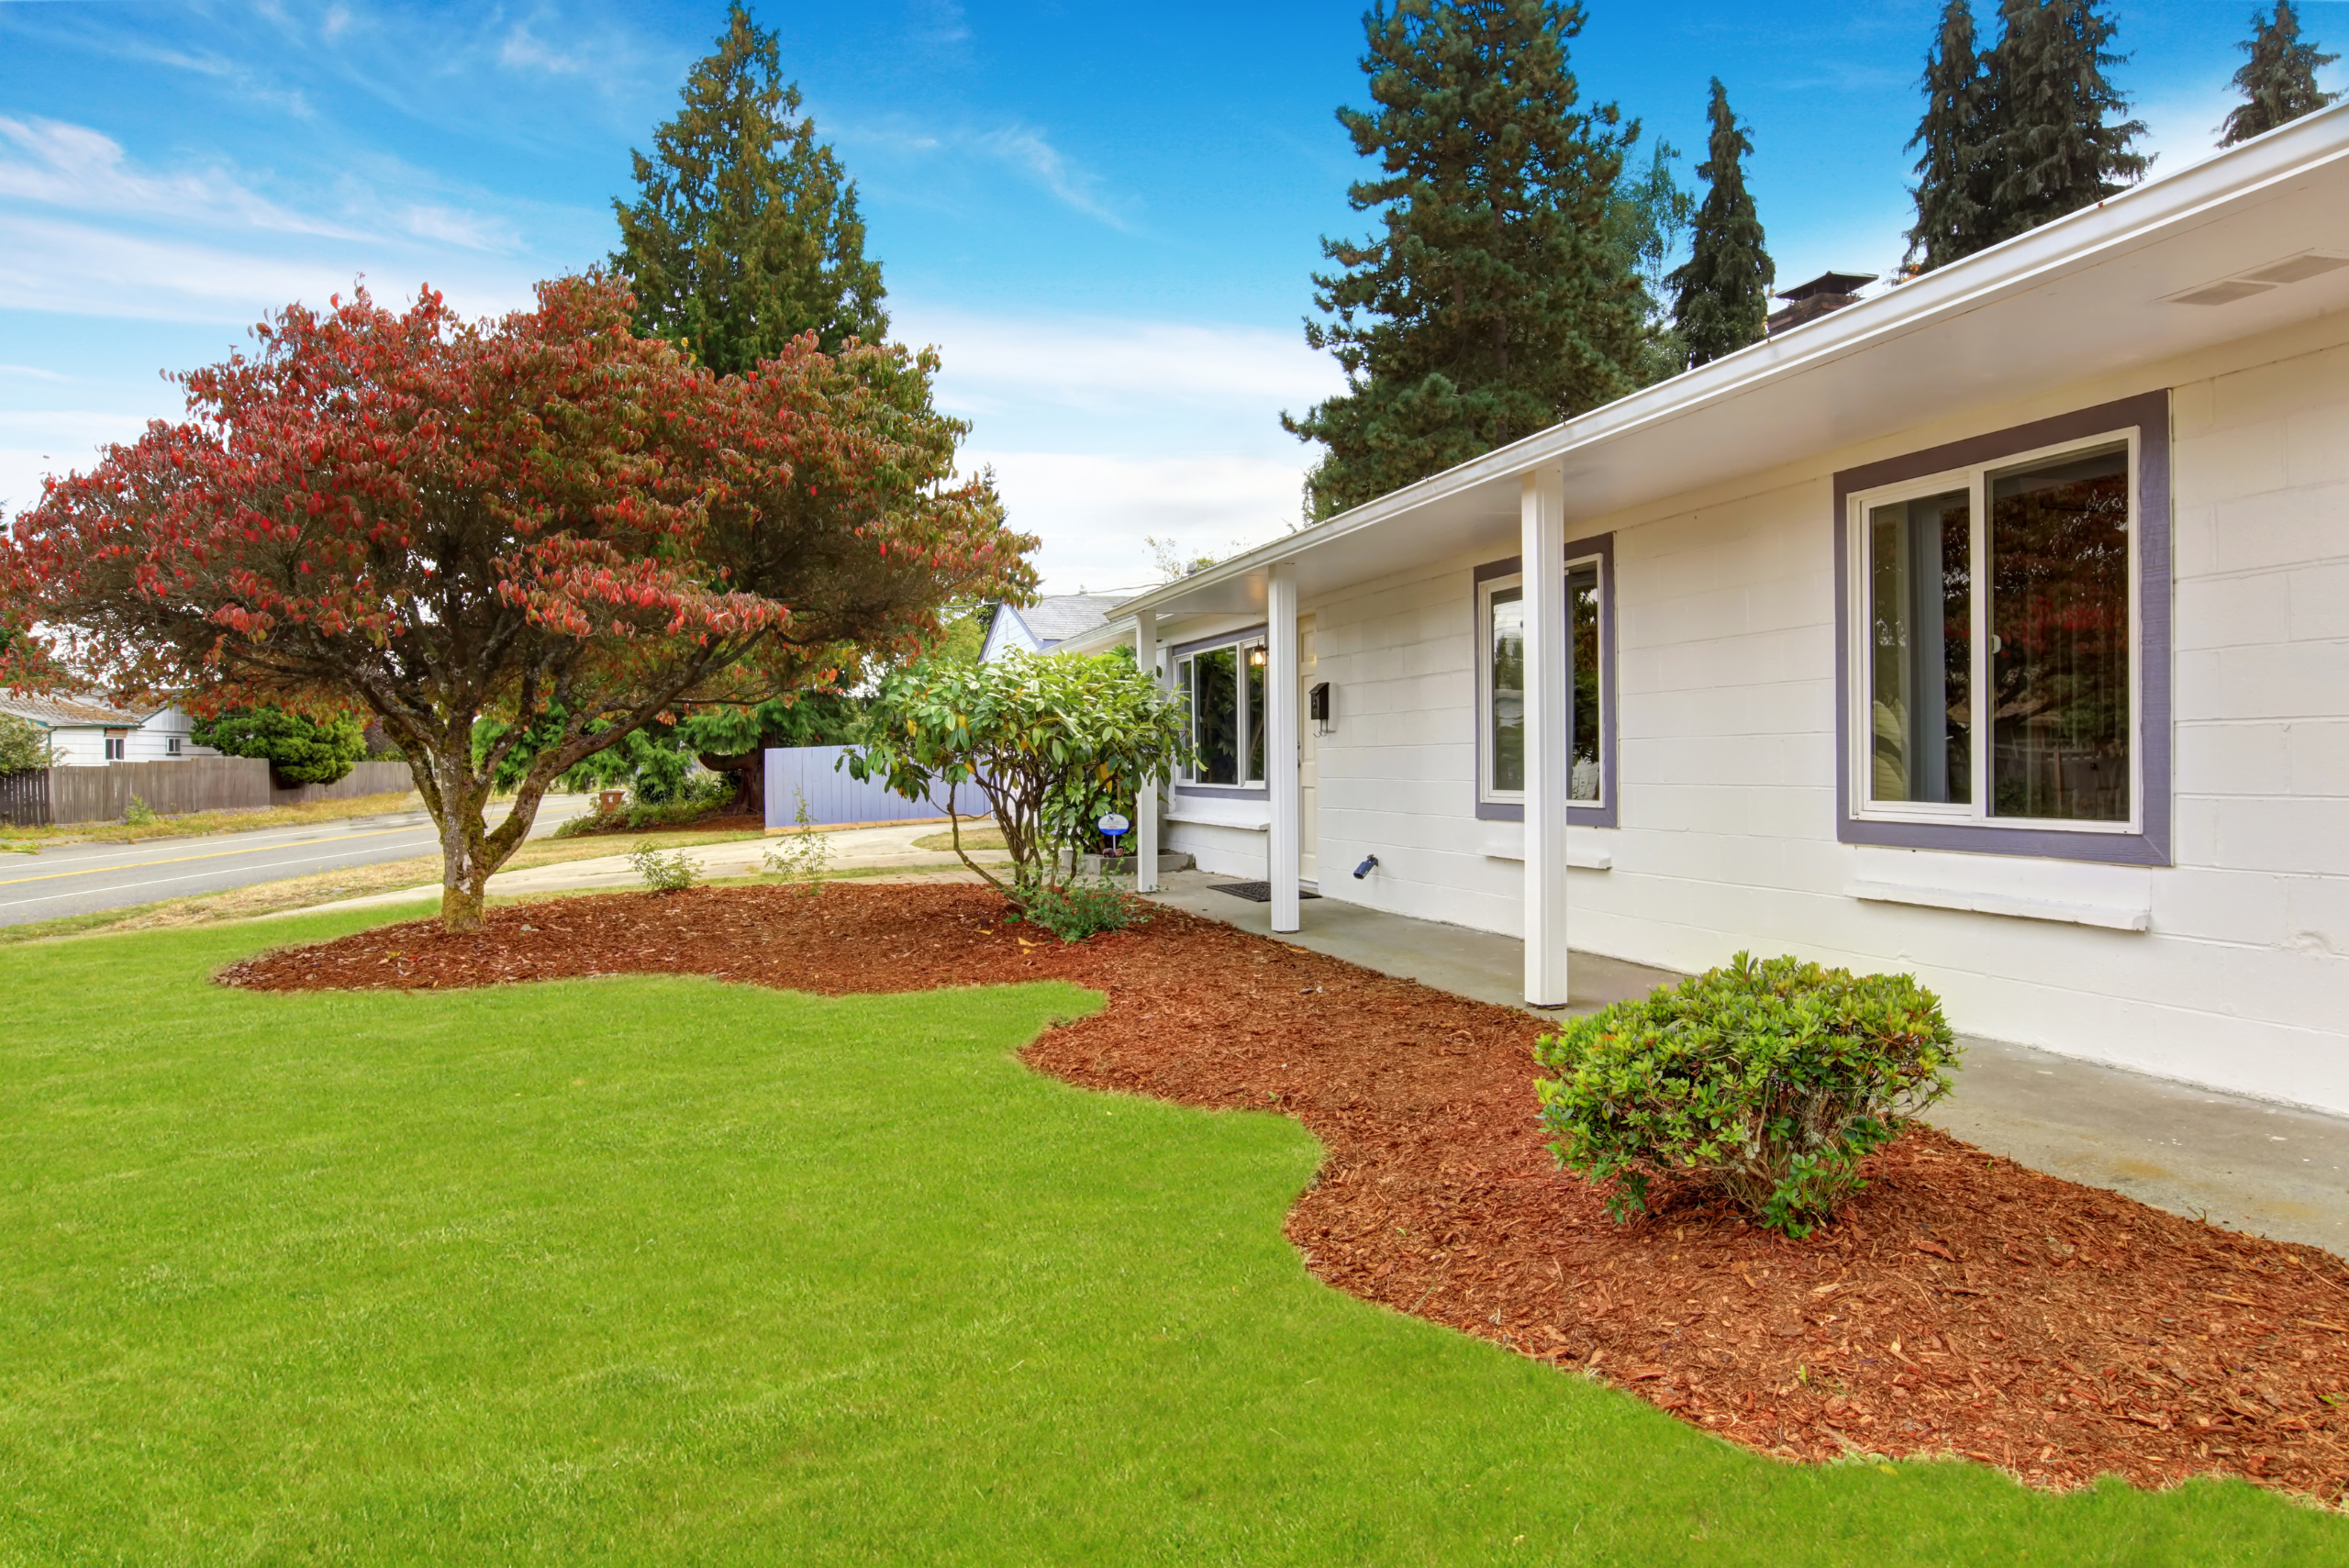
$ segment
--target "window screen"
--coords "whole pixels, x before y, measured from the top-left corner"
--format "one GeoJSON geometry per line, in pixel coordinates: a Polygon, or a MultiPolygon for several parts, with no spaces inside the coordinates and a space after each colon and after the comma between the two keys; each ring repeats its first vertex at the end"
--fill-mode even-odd
{"type": "Polygon", "coordinates": [[[2123,822],[2130,817],[2129,492],[2125,447],[2045,465],[1991,475],[1987,485],[1991,715],[1992,720],[1990,806],[1994,816],[2123,822]]]}

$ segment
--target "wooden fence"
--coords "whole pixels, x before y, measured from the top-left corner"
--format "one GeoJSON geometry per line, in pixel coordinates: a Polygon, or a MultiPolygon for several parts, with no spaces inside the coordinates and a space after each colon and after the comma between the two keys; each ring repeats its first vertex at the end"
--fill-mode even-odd
{"type": "Polygon", "coordinates": [[[46,769],[0,774],[0,824],[20,827],[45,826],[50,820],[49,773],[46,769]]]}
{"type": "MultiPolygon", "coordinates": [[[[770,748],[764,752],[766,825],[770,830],[793,827],[801,799],[805,799],[814,824],[828,825],[943,819],[948,816],[943,805],[906,799],[890,792],[880,779],[860,783],[836,762],[850,748],[833,747],[770,748]]],[[[985,815],[989,807],[974,784],[961,787],[955,802],[963,816],[985,815]]]]}
{"type": "MultiPolygon", "coordinates": [[[[134,795],[158,815],[177,815],[198,811],[258,809],[410,790],[414,782],[406,762],[362,762],[336,784],[278,788],[273,784],[266,761],[242,758],[188,758],[177,760],[50,769],[45,774],[14,775],[0,784],[2,793],[17,778],[41,778],[47,821],[61,824],[120,820],[134,795]]],[[[8,810],[6,794],[0,793],[0,814],[8,810]]]]}

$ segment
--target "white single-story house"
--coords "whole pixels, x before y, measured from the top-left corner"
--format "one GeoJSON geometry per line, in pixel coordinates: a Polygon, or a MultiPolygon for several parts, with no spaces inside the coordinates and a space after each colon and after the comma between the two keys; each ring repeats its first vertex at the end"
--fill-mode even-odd
{"type": "Polygon", "coordinates": [[[1007,603],[998,605],[981,651],[981,662],[996,662],[1012,651],[1038,653],[1052,651],[1067,639],[1098,630],[1127,596],[1080,594],[1041,596],[1035,605],[1023,609],[1007,603]]]}
{"type": "Polygon", "coordinates": [[[221,755],[217,751],[194,744],[191,717],[177,707],[123,709],[97,695],[17,696],[0,691],[0,711],[28,720],[48,732],[54,766],[103,766],[115,762],[145,762],[221,755]]]}
{"type": "Polygon", "coordinates": [[[1275,930],[1313,924],[1297,891],[1523,938],[1527,1001],[1554,1006],[1573,995],[1567,947],[1693,972],[1748,950],[1920,976],[1960,1030],[2274,1099],[2349,1113],[2349,106],[2321,113],[1135,599],[1071,651],[1133,639],[1190,707],[1202,762],[1139,832],[1145,877],[1163,840],[1211,872],[1271,882],[1275,930]]]}

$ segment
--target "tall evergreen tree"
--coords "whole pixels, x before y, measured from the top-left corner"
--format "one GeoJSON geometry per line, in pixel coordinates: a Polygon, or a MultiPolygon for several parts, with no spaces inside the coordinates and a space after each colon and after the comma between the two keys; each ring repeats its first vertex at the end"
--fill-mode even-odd
{"type": "Polygon", "coordinates": [[[1669,378],[1687,368],[1687,355],[1675,322],[1672,275],[1693,225],[1698,204],[1694,196],[1677,183],[1672,166],[1681,155],[1671,144],[1658,139],[1644,168],[1627,168],[1619,180],[1609,216],[1610,236],[1640,285],[1642,339],[1633,378],[1642,386],[1669,378]]]}
{"type": "Polygon", "coordinates": [[[2277,0],[2271,17],[2252,14],[2253,39],[2239,46],[2250,58],[2231,81],[2246,100],[2229,113],[2221,128],[2221,147],[2231,147],[2329,105],[2340,95],[2321,91],[2316,81],[2316,71],[2339,60],[2339,55],[2319,53],[2315,45],[2300,40],[2299,18],[2289,0],[2277,0]]]}
{"type": "Polygon", "coordinates": [[[1697,171],[1709,188],[1696,215],[1690,260],[1671,276],[1676,291],[1675,323],[1692,366],[1709,362],[1764,338],[1775,267],[1765,249],[1765,232],[1743,177],[1742,161],[1753,149],[1732,112],[1721,81],[1712,80],[1708,159],[1697,171]]]}
{"type": "Polygon", "coordinates": [[[1307,322],[1308,343],[1330,350],[1346,371],[1349,389],[1283,426],[1328,450],[1311,477],[1315,516],[1327,516],[1516,439],[1630,390],[1642,342],[1641,289],[1607,225],[1625,149],[1632,138],[1611,104],[1584,110],[1566,50],[1585,17],[1573,0],[1398,0],[1364,17],[1372,109],[1338,111],[1360,154],[1379,160],[1382,172],[1348,189],[1354,210],[1379,213],[1384,233],[1364,242],[1323,239],[1324,255],[1343,271],[1314,276],[1316,306],[1332,319],[1307,322]]]}
{"type": "Polygon", "coordinates": [[[2143,177],[2150,161],[2130,146],[2146,129],[2142,121],[2112,122],[2129,107],[2125,97],[2107,80],[2106,70],[2126,60],[2108,50],[2117,26],[2099,12],[2099,0],[2002,0],[2002,35],[1986,61],[1986,85],[1992,129],[1989,244],[2003,240],[2118,194],[2143,177]]]}
{"type": "Polygon", "coordinates": [[[637,295],[637,331],[677,342],[718,373],[740,373],[812,329],[828,353],[848,338],[878,343],[888,329],[880,266],[863,255],[864,231],[853,185],[829,145],[817,141],[813,118],[798,117],[802,101],[796,84],[784,81],[774,34],[757,27],[737,0],[716,52],[695,66],[685,86],[681,112],[654,131],[654,154],[632,153],[638,196],[633,204],[614,203],[623,242],[612,261],[637,295]]]}
{"type": "Polygon", "coordinates": [[[1931,271],[1984,248],[1989,242],[1990,187],[1988,161],[1995,136],[1987,88],[1976,45],[1971,0],[1946,0],[1935,48],[1928,54],[1922,83],[1927,100],[1925,113],[1908,148],[1922,151],[1915,169],[1920,180],[1912,193],[1918,218],[1909,233],[1909,261],[1918,272],[1931,271]]]}

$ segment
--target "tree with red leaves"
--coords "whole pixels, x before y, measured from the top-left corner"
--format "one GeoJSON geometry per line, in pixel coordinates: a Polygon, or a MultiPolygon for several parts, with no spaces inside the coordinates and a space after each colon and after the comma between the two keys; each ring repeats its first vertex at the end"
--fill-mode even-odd
{"type": "Polygon", "coordinates": [[[930,406],[935,355],[851,342],[828,356],[807,336],[746,376],[713,376],[667,343],[633,335],[628,293],[592,275],[540,284],[536,309],[468,324],[429,290],[402,313],[358,295],[322,313],[294,306],[257,330],[258,352],[182,375],[191,417],[107,450],[93,470],[51,482],[0,551],[0,593],[39,633],[0,651],[0,680],[47,666],[119,694],[202,690],[212,706],[269,703],[311,713],[363,708],[402,750],[441,835],[445,928],[479,929],[485,880],[519,845],[554,778],[651,720],[693,704],[745,704],[832,683],[935,640],[944,604],[1033,591],[1032,539],[1008,529],[989,477],[957,483],[954,449],[968,428],[930,406]],[[559,721],[520,782],[511,814],[493,831],[484,819],[500,762],[534,720],[559,721]],[[475,725],[485,717],[508,721],[506,739],[475,756],[475,725]]]}

